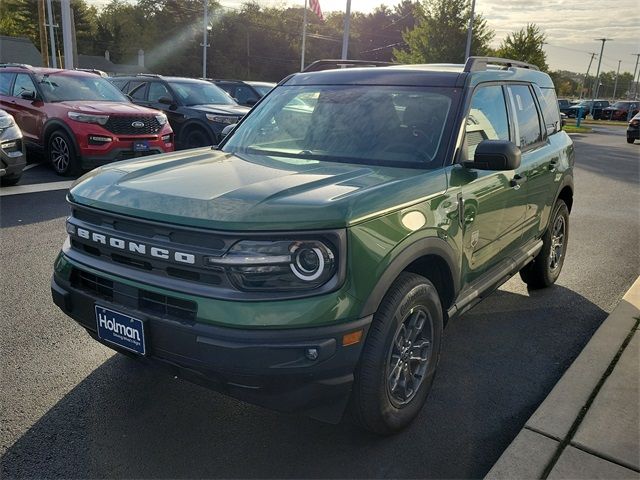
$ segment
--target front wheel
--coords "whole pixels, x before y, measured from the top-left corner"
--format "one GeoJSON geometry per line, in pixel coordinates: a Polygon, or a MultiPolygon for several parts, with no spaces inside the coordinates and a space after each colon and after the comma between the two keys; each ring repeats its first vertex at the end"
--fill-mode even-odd
{"type": "Polygon", "coordinates": [[[209,146],[213,145],[208,134],[201,128],[195,127],[190,129],[190,130],[185,136],[184,144],[187,149],[209,146]]]}
{"type": "Polygon", "coordinates": [[[635,138],[629,137],[627,137],[627,143],[632,144],[635,142],[635,138]]]}
{"type": "Polygon", "coordinates": [[[361,427],[378,434],[387,435],[398,431],[405,427],[417,416],[424,404],[432,384],[439,359],[443,322],[442,308],[436,288],[427,278],[404,271],[392,285],[384,297],[371,325],[356,374],[351,401],[351,411],[354,419],[361,427]]]}
{"type": "Polygon", "coordinates": [[[548,228],[543,237],[543,247],[534,260],[520,270],[521,279],[532,289],[538,289],[547,287],[554,284],[560,274],[565,258],[568,240],[569,228],[569,213],[568,208],[564,201],[559,199],[554,208],[548,228]]]}
{"type": "Polygon", "coordinates": [[[48,146],[48,157],[56,173],[62,176],[74,176],[80,172],[80,164],[73,144],[68,135],[62,131],[56,131],[49,137],[48,146]]]}

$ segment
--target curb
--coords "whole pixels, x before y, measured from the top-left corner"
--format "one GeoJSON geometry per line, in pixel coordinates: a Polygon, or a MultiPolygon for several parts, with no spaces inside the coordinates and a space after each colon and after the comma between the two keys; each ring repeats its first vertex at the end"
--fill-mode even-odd
{"type": "MultiPolygon", "coordinates": [[[[640,312],[640,276],[627,292],[619,303],[594,334],[580,354],[527,422],[523,428],[484,478],[488,479],[539,478],[553,477],[561,471],[566,477],[569,472],[562,472],[568,462],[584,469],[589,462],[580,457],[592,456],[575,447],[571,440],[597,395],[636,331],[640,312]]],[[[631,470],[602,458],[594,457],[595,461],[609,463],[606,467],[608,475],[615,475],[614,470],[618,470],[622,478],[640,478],[635,467],[631,470]]],[[[575,475],[578,471],[574,468],[574,479],[583,475],[575,475]]],[[[596,466],[589,475],[596,475],[596,466]]]]}

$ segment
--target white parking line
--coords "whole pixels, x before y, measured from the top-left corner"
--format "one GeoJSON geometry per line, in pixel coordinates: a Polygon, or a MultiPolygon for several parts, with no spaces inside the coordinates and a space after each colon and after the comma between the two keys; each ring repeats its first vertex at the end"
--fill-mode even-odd
{"type": "Polygon", "coordinates": [[[12,195],[34,193],[58,190],[65,190],[70,188],[74,181],[60,181],[58,182],[53,182],[36,184],[12,186],[10,187],[4,187],[0,188],[0,197],[12,195]]]}

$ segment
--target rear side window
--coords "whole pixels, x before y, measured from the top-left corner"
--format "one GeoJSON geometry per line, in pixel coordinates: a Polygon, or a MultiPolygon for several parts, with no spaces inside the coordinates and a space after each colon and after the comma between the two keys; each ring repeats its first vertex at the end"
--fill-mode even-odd
{"type": "Polygon", "coordinates": [[[510,94],[510,98],[516,119],[517,144],[521,149],[525,149],[530,146],[542,141],[542,133],[540,127],[538,112],[530,88],[525,85],[511,85],[508,87],[510,94]]]}
{"type": "Polygon", "coordinates": [[[14,75],[15,74],[6,72],[2,72],[1,74],[0,72],[0,94],[3,95],[10,95],[10,86],[14,75]]]}
{"type": "Polygon", "coordinates": [[[128,89],[128,93],[131,98],[139,100],[144,100],[147,86],[147,82],[141,81],[130,81],[128,89]]]}
{"type": "Polygon", "coordinates": [[[14,97],[19,97],[22,93],[27,92],[35,92],[35,86],[32,80],[29,75],[25,74],[18,74],[15,81],[12,92],[14,97]]]}
{"type": "Polygon", "coordinates": [[[484,140],[509,140],[509,124],[505,100],[502,87],[498,85],[479,87],[474,93],[472,99],[469,113],[466,123],[466,134],[465,136],[469,160],[473,159],[477,145],[484,140]]]}
{"type": "Polygon", "coordinates": [[[124,91],[124,88],[125,86],[128,82],[128,80],[124,80],[110,79],[111,83],[116,86],[116,87],[122,91],[124,91]]]}
{"type": "Polygon", "coordinates": [[[560,116],[554,88],[544,88],[540,89],[536,88],[542,110],[542,112],[546,129],[548,135],[554,134],[560,130],[560,116]]]}

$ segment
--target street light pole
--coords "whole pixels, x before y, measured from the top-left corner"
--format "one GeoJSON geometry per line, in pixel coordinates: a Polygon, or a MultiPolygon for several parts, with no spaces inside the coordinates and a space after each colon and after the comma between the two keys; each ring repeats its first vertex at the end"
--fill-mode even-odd
{"type": "Polygon", "coordinates": [[[588,80],[588,76],[592,62],[596,55],[597,54],[592,52],[591,55],[590,61],[584,78],[580,86],[580,93],[579,98],[582,99],[583,97],[583,91],[584,85],[588,80]]]}
{"type": "Polygon", "coordinates": [[[617,87],[618,79],[621,62],[621,60],[618,61],[618,66],[615,79],[614,88],[612,98],[615,102],[617,87]]]}
{"type": "Polygon", "coordinates": [[[351,0],[347,0],[345,16],[344,23],[343,42],[342,47],[342,54],[341,59],[346,61],[348,53],[349,34],[350,24],[350,20],[351,0]]]}
{"type": "Polygon", "coordinates": [[[473,24],[474,20],[475,4],[475,0],[472,0],[470,17],[468,27],[466,46],[465,53],[465,61],[469,58],[470,54],[472,39],[473,24]]]}
{"type": "Polygon", "coordinates": [[[605,42],[612,39],[602,38],[594,39],[602,42],[597,70],[596,77],[596,81],[593,99],[591,106],[590,113],[593,117],[593,110],[595,102],[599,92],[600,82],[599,78],[600,70],[603,54],[605,42]]]}
{"type": "Polygon", "coordinates": [[[74,63],[73,46],[74,40],[72,37],[72,24],[70,0],[61,0],[61,8],[62,26],[63,40],[64,62],[64,69],[74,69],[74,63]]]}
{"type": "Polygon", "coordinates": [[[52,9],[52,0],[47,0],[47,6],[48,22],[50,41],[52,65],[51,63],[52,68],[57,68],[56,45],[55,37],[54,32],[54,27],[52,9]]]}
{"type": "Polygon", "coordinates": [[[301,64],[300,71],[303,71],[305,66],[305,59],[306,41],[307,19],[307,0],[305,0],[303,18],[303,31],[302,35],[301,56],[301,64]]]}
{"type": "MultiPolygon", "coordinates": [[[[636,74],[638,67],[638,62],[640,59],[640,53],[636,54],[631,54],[636,56],[636,62],[632,79],[632,83],[634,88],[634,100],[637,93],[637,82],[635,82],[636,74]]],[[[629,88],[629,100],[631,97],[631,88],[629,88]]]]}
{"type": "Polygon", "coordinates": [[[203,55],[202,78],[207,78],[207,58],[208,36],[208,0],[204,0],[204,6],[203,29],[203,55]]]}

